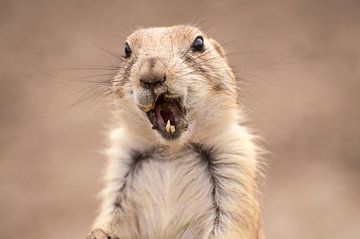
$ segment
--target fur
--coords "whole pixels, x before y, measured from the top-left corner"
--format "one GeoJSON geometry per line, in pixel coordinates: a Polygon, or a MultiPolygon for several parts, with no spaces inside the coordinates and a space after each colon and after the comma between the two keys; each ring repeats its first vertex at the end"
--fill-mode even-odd
{"type": "MultiPolygon", "coordinates": [[[[257,178],[260,174],[259,150],[254,141],[254,137],[244,125],[244,116],[238,104],[237,88],[234,75],[226,62],[224,50],[217,42],[205,36],[199,29],[189,26],[175,26],[168,28],[152,28],[139,30],[130,35],[127,40],[133,49],[133,58],[124,61],[113,83],[113,91],[117,94],[113,101],[114,122],[110,135],[110,145],[107,154],[109,160],[105,180],[106,187],[102,193],[102,207],[94,225],[94,231],[101,229],[106,236],[122,239],[186,239],[197,238],[230,239],[234,238],[253,239],[259,238],[261,227],[261,211],[258,196],[257,178]],[[166,140],[152,128],[148,118],[140,106],[145,94],[139,83],[139,68],[143,59],[150,55],[166,63],[167,71],[166,90],[173,95],[182,97],[186,113],[188,128],[177,140],[166,140]],[[204,37],[205,47],[204,53],[193,53],[189,48],[194,38],[200,34],[204,37]]],[[[96,238],[93,232],[88,238],[96,238]]]]}

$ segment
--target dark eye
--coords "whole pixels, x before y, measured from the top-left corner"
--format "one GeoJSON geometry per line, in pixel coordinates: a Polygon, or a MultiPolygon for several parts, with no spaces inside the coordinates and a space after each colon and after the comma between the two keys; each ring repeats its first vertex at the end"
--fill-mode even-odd
{"type": "Polygon", "coordinates": [[[127,42],[126,44],[125,42],[125,46],[124,50],[125,54],[125,58],[129,58],[131,56],[132,50],[127,42]]]}
{"type": "Polygon", "coordinates": [[[192,45],[193,52],[194,51],[199,52],[203,52],[204,50],[204,41],[202,36],[197,36],[199,37],[196,37],[192,45]]]}

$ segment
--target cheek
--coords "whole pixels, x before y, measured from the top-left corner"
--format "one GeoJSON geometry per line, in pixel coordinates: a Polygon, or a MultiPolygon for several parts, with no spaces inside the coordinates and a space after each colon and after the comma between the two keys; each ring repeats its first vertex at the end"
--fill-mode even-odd
{"type": "Polygon", "coordinates": [[[128,94],[130,100],[139,101],[141,101],[141,99],[146,98],[148,97],[146,93],[147,92],[143,92],[143,86],[142,88],[138,79],[138,75],[137,66],[138,65],[134,64],[131,71],[128,79],[128,83],[126,86],[128,94]]]}
{"type": "Polygon", "coordinates": [[[187,90],[189,94],[189,97],[192,97],[200,99],[201,98],[205,97],[210,91],[209,84],[207,79],[201,76],[197,75],[193,75],[192,77],[187,80],[188,81],[187,86],[187,90]]]}
{"type": "Polygon", "coordinates": [[[151,109],[155,100],[155,97],[153,93],[149,90],[137,87],[139,88],[134,91],[134,96],[136,103],[139,107],[142,110],[147,112],[148,111],[151,109]]]}

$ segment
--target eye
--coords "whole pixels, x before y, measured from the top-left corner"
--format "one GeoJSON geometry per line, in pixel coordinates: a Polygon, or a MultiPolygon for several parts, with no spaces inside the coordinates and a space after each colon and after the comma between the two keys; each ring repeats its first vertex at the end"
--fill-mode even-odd
{"type": "Polygon", "coordinates": [[[204,47],[204,41],[202,36],[197,36],[199,37],[196,37],[192,45],[192,50],[195,52],[203,52],[205,50],[204,47]]]}
{"type": "Polygon", "coordinates": [[[129,58],[131,56],[132,52],[132,50],[127,42],[126,41],[124,50],[125,54],[125,58],[129,58]]]}

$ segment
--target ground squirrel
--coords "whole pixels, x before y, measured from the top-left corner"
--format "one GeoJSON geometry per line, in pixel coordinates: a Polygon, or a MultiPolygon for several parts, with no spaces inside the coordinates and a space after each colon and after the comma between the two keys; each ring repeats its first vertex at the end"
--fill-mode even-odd
{"type": "Polygon", "coordinates": [[[257,178],[260,171],[258,155],[259,151],[254,142],[254,137],[243,124],[243,114],[239,106],[236,79],[227,62],[225,53],[220,44],[208,37],[196,27],[181,25],[180,26],[148,28],[135,31],[126,40],[122,63],[117,74],[112,83],[112,90],[115,96],[113,101],[114,125],[110,133],[110,146],[107,153],[109,159],[105,182],[106,186],[102,194],[102,206],[88,239],[116,238],[121,239],[201,239],[205,238],[224,239],[255,239],[261,237],[261,211],[258,196],[257,178]]]}

